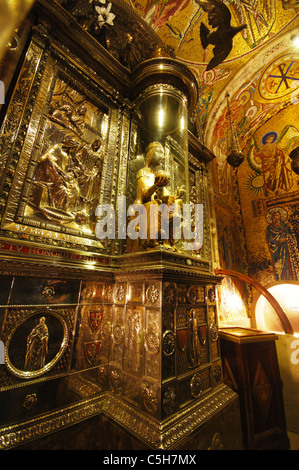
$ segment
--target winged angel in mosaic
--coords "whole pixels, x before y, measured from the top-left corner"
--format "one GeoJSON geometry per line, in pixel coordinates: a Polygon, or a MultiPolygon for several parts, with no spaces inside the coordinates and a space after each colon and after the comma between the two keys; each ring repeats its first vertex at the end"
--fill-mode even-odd
{"type": "Polygon", "coordinates": [[[299,130],[294,126],[287,124],[279,134],[273,130],[266,133],[262,138],[260,143],[253,140],[251,149],[248,157],[248,161],[252,169],[262,174],[264,183],[263,188],[267,196],[282,193],[290,190],[294,183],[293,173],[291,167],[291,161],[289,155],[290,150],[296,147],[299,141],[299,130]]]}
{"type": "Polygon", "coordinates": [[[244,39],[251,49],[255,47],[265,39],[267,39],[276,19],[276,15],[275,0],[229,0],[230,10],[235,19],[238,24],[246,23],[247,27],[242,34],[244,39]]]}
{"type": "Polygon", "coordinates": [[[197,4],[202,7],[204,11],[208,13],[208,21],[213,30],[211,30],[203,23],[201,23],[200,30],[200,35],[202,47],[205,49],[210,45],[214,45],[213,52],[213,57],[210,61],[207,67],[207,70],[211,70],[223,62],[230,53],[233,47],[233,39],[236,34],[248,27],[244,24],[235,27],[231,25],[231,13],[227,6],[220,0],[216,0],[202,1],[196,0],[197,4]]]}

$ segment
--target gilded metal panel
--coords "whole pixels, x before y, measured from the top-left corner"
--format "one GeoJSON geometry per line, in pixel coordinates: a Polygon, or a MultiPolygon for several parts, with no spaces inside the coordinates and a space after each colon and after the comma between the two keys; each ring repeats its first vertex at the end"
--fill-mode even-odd
{"type": "Polygon", "coordinates": [[[145,375],[154,379],[160,380],[161,370],[160,362],[161,344],[161,337],[160,333],[161,329],[160,320],[160,309],[147,309],[145,313],[145,335],[144,339],[145,355],[145,375]]]}
{"type": "Polygon", "coordinates": [[[80,280],[75,279],[71,280],[47,279],[35,277],[31,278],[20,276],[16,276],[14,280],[9,301],[9,305],[43,305],[64,304],[76,304],[78,300],[80,284],[80,280]]]}
{"type": "Polygon", "coordinates": [[[122,367],[123,362],[124,348],[125,316],[125,306],[115,306],[114,311],[112,327],[112,333],[111,354],[110,363],[119,367],[122,367]]]}
{"type": "Polygon", "coordinates": [[[116,283],[114,287],[114,300],[115,304],[125,304],[127,299],[127,284],[123,283],[116,283]]]}
{"type": "Polygon", "coordinates": [[[60,307],[25,307],[7,307],[2,332],[2,338],[5,344],[5,358],[6,368],[1,368],[1,388],[4,389],[19,384],[19,379],[23,379],[29,381],[49,375],[54,376],[58,374],[64,374],[68,372],[70,364],[73,325],[76,318],[76,309],[70,306],[60,307]]]}
{"type": "Polygon", "coordinates": [[[138,306],[130,306],[128,305],[126,309],[125,332],[124,368],[124,370],[139,376],[142,376],[144,372],[144,340],[143,336],[144,326],[144,307],[138,306]]]}
{"type": "Polygon", "coordinates": [[[96,253],[111,252],[111,241],[104,246],[95,236],[96,217],[95,212],[98,203],[114,203],[119,173],[125,179],[124,163],[119,167],[116,156],[120,148],[122,153],[121,163],[125,161],[125,149],[129,126],[127,118],[121,128],[121,115],[115,108],[115,103],[110,101],[111,109],[109,109],[109,99],[104,90],[100,90],[80,69],[74,67],[67,57],[56,49],[50,50],[37,34],[29,47],[25,62],[2,129],[2,145],[3,155],[2,162],[5,197],[2,202],[2,227],[8,236],[12,236],[30,243],[40,243],[66,249],[85,250],[96,253]],[[120,141],[118,137],[123,132],[125,138],[120,141]]]}
{"type": "Polygon", "coordinates": [[[104,283],[97,281],[83,281],[82,284],[80,295],[80,303],[85,304],[95,304],[103,302],[104,284],[104,283]]]}
{"type": "MultiPolygon", "coordinates": [[[[1,161],[0,166],[2,174],[1,176],[3,184],[4,171],[10,163],[10,170],[13,171],[18,160],[19,153],[22,145],[22,141],[26,134],[27,126],[26,117],[28,121],[28,103],[31,107],[33,100],[33,94],[36,93],[36,83],[33,87],[35,72],[40,63],[43,52],[43,48],[33,40],[30,45],[18,78],[1,130],[0,149],[1,147],[1,161]],[[25,122],[21,127],[21,121],[25,118],[25,122]],[[15,140],[16,135],[20,138],[15,140]]],[[[1,202],[1,216],[6,203],[5,198],[8,194],[12,182],[12,171],[9,177],[7,177],[3,188],[5,192],[1,202]]]]}
{"type": "Polygon", "coordinates": [[[131,283],[129,286],[128,291],[128,295],[127,299],[128,303],[139,304],[143,304],[144,300],[144,284],[142,283],[131,283]]]}

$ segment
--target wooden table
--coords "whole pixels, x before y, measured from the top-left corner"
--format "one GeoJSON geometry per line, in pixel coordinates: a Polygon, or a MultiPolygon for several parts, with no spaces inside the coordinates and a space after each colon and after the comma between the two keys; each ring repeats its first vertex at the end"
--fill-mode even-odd
{"type": "Polygon", "coordinates": [[[262,450],[266,449],[289,450],[290,446],[287,434],[281,381],[275,342],[279,338],[275,334],[253,329],[238,327],[220,328],[220,341],[223,370],[224,382],[239,395],[242,426],[243,430],[244,448],[251,450],[262,450]]]}

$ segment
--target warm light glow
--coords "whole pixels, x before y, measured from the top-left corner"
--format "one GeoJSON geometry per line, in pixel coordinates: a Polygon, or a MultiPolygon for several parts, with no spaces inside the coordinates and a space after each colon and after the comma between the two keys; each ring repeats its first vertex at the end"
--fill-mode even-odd
{"type": "Polygon", "coordinates": [[[219,316],[219,325],[222,327],[235,324],[246,326],[249,326],[246,308],[243,301],[242,297],[239,292],[231,282],[226,278],[223,279],[221,286],[217,293],[217,301],[219,316]]]}
{"type": "Polygon", "coordinates": [[[96,268],[96,262],[94,261],[87,261],[84,263],[86,267],[87,268],[91,270],[97,269],[96,268]]]}
{"type": "Polygon", "coordinates": [[[293,45],[296,49],[299,49],[299,35],[295,35],[291,37],[293,45]]]}
{"type": "Polygon", "coordinates": [[[160,128],[162,128],[164,123],[164,110],[161,108],[158,113],[158,124],[160,128]]]}
{"type": "MultiPolygon", "coordinates": [[[[273,296],[281,306],[288,318],[292,326],[295,333],[299,333],[299,283],[290,283],[288,284],[279,284],[272,286],[267,289],[273,296]]],[[[275,311],[265,297],[261,295],[256,304],[255,311],[257,328],[267,331],[282,332],[283,329],[275,311]]]]}
{"type": "Polygon", "coordinates": [[[181,130],[184,130],[185,128],[185,121],[183,115],[181,118],[181,130]]]}
{"type": "Polygon", "coordinates": [[[82,227],[81,229],[85,234],[90,235],[93,233],[92,230],[86,227],[82,227]]]}
{"type": "Polygon", "coordinates": [[[104,116],[102,121],[101,128],[101,132],[103,137],[106,136],[108,128],[108,117],[106,116],[104,116]]]}
{"type": "Polygon", "coordinates": [[[237,311],[242,310],[243,306],[243,303],[240,297],[235,293],[230,293],[227,300],[230,307],[233,311],[237,311]]]}
{"type": "Polygon", "coordinates": [[[0,30],[0,58],[1,60],[7,51],[7,46],[12,38],[14,32],[22,23],[27,13],[34,3],[34,0],[1,0],[0,30]]]}

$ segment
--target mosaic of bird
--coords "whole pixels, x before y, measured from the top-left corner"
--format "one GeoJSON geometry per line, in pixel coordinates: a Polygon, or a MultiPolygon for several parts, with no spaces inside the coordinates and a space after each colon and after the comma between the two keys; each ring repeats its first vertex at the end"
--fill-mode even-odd
{"type": "Polygon", "coordinates": [[[203,23],[201,23],[200,30],[200,37],[202,46],[205,50],[210,44],[215,46],[213,49],[213,57],[210,61],[206,69],[211,70],[224,61],[231,51],[233,46],[233,37],[248,26],[244,24],[237,27],[231,26],[231,13],[227,6],[220,0],[212,0],[204,1],[196,0],[197,4],[202,7],[204,11],[208,13],[208,20],[209,24],[214,30],[210,31],[208,27],[203,23]]]}

